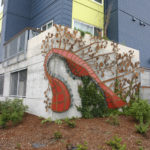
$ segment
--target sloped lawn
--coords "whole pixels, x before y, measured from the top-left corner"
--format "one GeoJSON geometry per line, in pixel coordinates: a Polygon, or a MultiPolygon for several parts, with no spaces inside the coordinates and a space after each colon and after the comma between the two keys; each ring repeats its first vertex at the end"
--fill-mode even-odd
{"type": "Polygon", "coordinates": [[[34,149],[47,150],[67,150],[66,146],[69,145],[76,146],[80,144],[84,145],[84,143],[87,143],[88,150],[111,150],[112,148],[106,143],[115,136],[122,138],[122,144],[126,144],[126,150],[140,150],[141,146],[145,150],[150,150],[150,131],[144,136],[136,132],[135,125],[135,121],[132,117],[119,116],[119,121],[120,125],[114,126],[107,122],[108,118],[86,119],[75,119],[76,124],[76,128],[71,128],[66,125],[66,123],[61,124],[57,124],[53,122],[51,123],[47,123],[41,124],[41,118],[26,113],[23,122],[16,126],[9,126],[5,129],[0,129],[0,150],[13,150],[17,149],[30,150],[34,149]],[[54,134],[57,130],[62,136],[62,138],[58,140],[54,139],[54,134]]]}

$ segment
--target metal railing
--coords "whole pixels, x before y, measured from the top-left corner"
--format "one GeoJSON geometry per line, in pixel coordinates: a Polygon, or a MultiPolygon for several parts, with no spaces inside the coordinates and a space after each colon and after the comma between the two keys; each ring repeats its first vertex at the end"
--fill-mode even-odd
{"type": "Polygon", "coordinates": [[[37,35],[42,31],[39,31],[39,30],[32,28],[25,28],[24,30],[20,32],[4,44],[4,61],[5,61],[14,57],[23,53],[26,53],[27,50],[28,40],[37,35]]]}

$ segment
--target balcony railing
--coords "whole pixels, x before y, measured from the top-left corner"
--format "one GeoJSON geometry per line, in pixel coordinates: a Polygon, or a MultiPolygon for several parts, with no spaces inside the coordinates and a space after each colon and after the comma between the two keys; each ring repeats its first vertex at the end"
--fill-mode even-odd
{"type": "Polygon", "coordinates": [[[27,49],[28,40],[37,35],[41,32],[40,31],[36,29],[32,28],[25,28],[25,29],[16,35],[11,39],[4,44],[4,61],[5,61],[14,57],[23,53],[26,53],[27,49]]]}

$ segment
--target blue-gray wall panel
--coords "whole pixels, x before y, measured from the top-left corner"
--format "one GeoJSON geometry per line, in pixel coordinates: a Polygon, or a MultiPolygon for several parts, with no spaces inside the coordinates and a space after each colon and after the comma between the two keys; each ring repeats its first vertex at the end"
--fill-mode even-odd
{"type": "Polygon", "coordinates": [[[59,24],[66,25],[71,27],[72,13],[72,0],[41,0],[35,1],[37,0],[32,0],[32,4],[31,19],[31,24],[29,24],[33,27],[42,27],[40,26],[51,20],[53,20],[55,24],[59,24]],[[41,4],[42,2],[42,6],[40,6],[41,4]]]}
{"type": "Polygon", "coordinates": [[[16,34],[25,28],[29,26],[29,20],[25,18],[20,17],[15,15],[9,14],[7,14],[6,28],[5,32],[5,36],[4,41],[7,41],[8,40],[16,34]]]}
{"type": "Polygon", "coordinates": [[[135,22],[133,22],[131,16],[130,16],[126,14],[121,11],[119,11],[118,14],[119,25],[118,28],[118,42],[127,46],[140,50],[140,52],[141,66],[148,67],[150,68],[150,64],[148,63],[150,59],[150,37],[149,39],[150,33],[150,26],[146,25],[147,26],[142,26],[139,24],[139,20],[138,20],[135,22]]]}
{"type": "Polygon", "coordinates": [[[132,15],[139,18],[140,19],[150,24],[150,0],[118,0],[118,7],[119,9],[132,15]]]}
{"type": "Polygon", "coordinates": [[[5,11],[4,9],[4,16],[6,16],[6,20],[5,24],[2,25],[5,26],[6,26],[5,31],[3,37],[4,35],[4,41],[6,41],[13,37],[16,34],[22,30],[26,27],[28,27],[30,23],[30,7],[31,9],[30,2],[32,1],[28,0],[7,0],[6,3],[7,3],[7,7],[5,11]]]}

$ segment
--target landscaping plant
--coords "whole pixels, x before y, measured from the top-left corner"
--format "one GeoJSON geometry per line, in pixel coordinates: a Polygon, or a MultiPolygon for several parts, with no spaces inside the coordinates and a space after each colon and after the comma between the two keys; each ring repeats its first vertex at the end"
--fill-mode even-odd
{"type": "Polygon", "coordinates": [[[28,107],[23,105],[23,100],[17,99],[13,99],[15,100],[8,100],[1,102],[0,107],[0,126],[4,127],[2,128],[6,127],[6,125],[10,120],[14,125],[22,121],[23,117],[24,114],[27,109],[27,108],[28,107]]]}
{"type": "Polygon", "coordinates": [[[118,114],[110,114],[109,118],[105,121],[112,125],[116,126],[120,125],[118,117],[118,114]]]}
{"type": "Polygon", "coordinates": [[[82,77],[81,79],[83,84],[79,86],[78,90],[80,95],[81,99],[82,106],[78,107],[77,106],[78,111],[80,111],[82,115],[83,118],[89,118],[100,117],[104,117],[108,111],[108,110],[103,93],[96,84],[92,81],[90,77],[82,77]]]}
{"type": "Polygon", "coordinates": [[[55,140],[59,140],[63,137],[62,136],[61,132],[57,131],[54,133],[54,138],[55,140]]]}
{"type": "Polygon", "coordinates": [[[51,123],[52,121],[50,117],[46,119],[43,119],[41,122],[41,124],[48,123],[48,122],[51,123]]]}
{"type": "Polygon", "coordinates": [[[138,99],[140,100],[138,100],[133,102],[130,107],[129,110],[129,114],[133,116],[138,122],[142,122],[147,123],[150,121],[150,103],[149,105],[147,100],[138,99]]]}
{"type": "Polygon", "coordinates": [[[87,142],[84,142],[84,144],[78,144],[76,150],[87,150],[88,149],[87,144],[87,142]]]}
{"type": "Polygon", "coordinates": [[[56,121],[55,119],[55,122],[56,124],[61,125],[63,123],[62,120],[57,119],[56,121]]]}
{"type": "Polygon", "coordinates": [[[150,121],[150,103],[149,105],[147,100],[145,100],[140,99],[132,103],[129,109],[129,114],[133,116],[139,123],[139,125],[135,125],[137,132],[141,134],[146,134],[149,129],[150,121]]]}
{"type": "Polygon", "coordinates": [[[111,139],[111,140],[107,142],[107,146],[108,145],[112,147],[112,150],[126,150],[126,144],[121,144],[122,140],[122,138],[120,138],[116,136],[115,135],[114,139],[111,139]]]}
{"type": "Polygon", "coordinates": [[[141,134],[146,134],[149,130],[149,123],[145,124],[143,123],[138,124],[140,125],[135,125],[136,129],[137,132],[141,134]]]}

